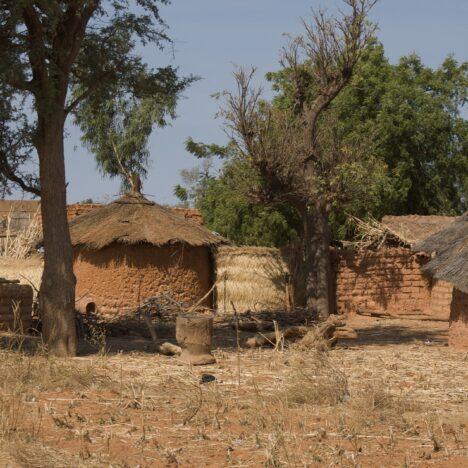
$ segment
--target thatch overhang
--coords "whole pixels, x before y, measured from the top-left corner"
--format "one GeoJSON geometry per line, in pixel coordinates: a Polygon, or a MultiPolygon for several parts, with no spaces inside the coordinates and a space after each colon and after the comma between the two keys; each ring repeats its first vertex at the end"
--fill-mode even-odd
{"type": "Polygon", "coordinates": [[[144,243],[156,246],[179,244],[184,244],[196,247],[201,246],[211,247],[229,243],[226,239],[210,231],[194,221],[185,218],[164,207],[141,196],[127,195],[111,203],[95,209],[74,219],[70,223],[71,245],[91,250],[98,250],[114,243],[130,244],[134,245],[144,243]]]}
{"type": "Polygon", "coordinates": [[[433,257],[423,268],[423,271],[437,279],[452,283],[456,288],[468,294],[468,211],[465,214],[458,218],[446,228],[417,243],[412,250],[425,252],[433,257]]]}
{"type": "Polygon", "coordinates": [[[417,215],[395,216],[387,215],[382,218],[381,225],[395,236],[399,238],[402,244],[409,246],[413,246],[434,234],[448,227],[457,217],[432,215],[417,215]]]}

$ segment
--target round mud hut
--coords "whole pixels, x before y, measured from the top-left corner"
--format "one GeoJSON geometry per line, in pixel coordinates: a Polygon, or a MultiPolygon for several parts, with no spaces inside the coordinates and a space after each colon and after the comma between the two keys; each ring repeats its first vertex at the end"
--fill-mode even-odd
{"type": "MultiPolygon", "coordinates": [[[[186,219],[170,210],[138,195],[127,195],[117,200],[76,218],[70,224],[70,231],[74,253],[74,270],[77,282],[76,287],[77,310],[107,316],[126,315],[133,312],[151,297],[166,296],[179,303],[191,304],[199,300],[209,292],[213,282],[212,248],[227,241],[194,221],[186,219]]],[[[208,294],[204,305],[211,305],[211,298],[208,294]]]]}

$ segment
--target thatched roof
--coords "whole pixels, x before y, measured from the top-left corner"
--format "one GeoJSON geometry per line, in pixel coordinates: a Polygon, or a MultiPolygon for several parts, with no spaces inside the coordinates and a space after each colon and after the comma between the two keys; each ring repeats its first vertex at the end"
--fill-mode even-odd
{"type": "Polygon", "coordinates": [[[423,271],[438,279],[450,282],[458,289],[468,294],[468,211],[464,215],[458,218],[445,229],[436,233],[414,246],[414,250],[423,251],[434,256],[423,268],[423,271]]]}
{"type": "Polygon", "coordinates": [[[448,216],[436,216],[409,215],[405,216],[384,216],[381,222],[383,226],[395,235],[399,237],[403,243],[411,246],[425,239],[435,233],[449,226],[456,218],[448,216]]]}
{"type": "Polygon", "coordinates": [[[73,246],[82,246],[89,249],[100,249],[114,242],[128,244],[148,243],[158,246],[181,243],[193,246],[212,246],[227,243],[225,239],[193,221],[182,217],[169,209],[148,200],[141,196],[127,195],[109,204],[95,209],[74,219],[70,223],[70,232],[73,246]]]}

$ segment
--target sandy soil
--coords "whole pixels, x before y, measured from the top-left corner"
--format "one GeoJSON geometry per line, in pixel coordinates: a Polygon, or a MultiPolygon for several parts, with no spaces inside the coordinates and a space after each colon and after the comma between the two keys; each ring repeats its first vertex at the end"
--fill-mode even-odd
{"type": "Polygon", "coordinates": [[[151,342],[142,337],[108,339],[105,355],[90,354],[85,347],[83,356],[67,361],[23,356],[18,362],[18,353],[1,351],[0,442],[2,466],[198,466],[369,466],[430,466],[447,467],[468,466],[468,353],[451,351],[446,345],[447,325],[443,323],[354,318],[351,323],[359,332],[359,340],[342,343],[329,353],[322,354],[312,350],[237,350],[234,331],[226,326],[216,329],[216,365],[193,369],[172,358],[153,354],[151,342]],[[211,383],[201,383],[201,374],[211,374],[217,379],[211,383]]]}

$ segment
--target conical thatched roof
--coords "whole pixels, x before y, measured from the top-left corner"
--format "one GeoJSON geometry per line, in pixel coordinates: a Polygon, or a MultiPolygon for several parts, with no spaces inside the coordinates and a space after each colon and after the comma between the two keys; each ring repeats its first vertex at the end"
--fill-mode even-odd
{"type": "Polygon", "coordinates": [[[158,246],[181,243],[193,246],[212,246],[227,243],[225,239],[193,221],[185,219],[166,208],[148,200],[141,196],[127,195],[109,204],[95,209],[74,219],[70,223],[70,232],[73,246],[82,246],[89,249],[100,249],[114,242],[129,244],[149,243],[158,246]]]}
{"type": "Polygon", "coordinates": [[[415,245],[414,250],[421,251],[435,255],[422,269],[435,278],[450,282],[458,289],[468,294],[468,211],[464,215],[458,218],[445,229],[434,234],[423,241],[415,245]]]}

